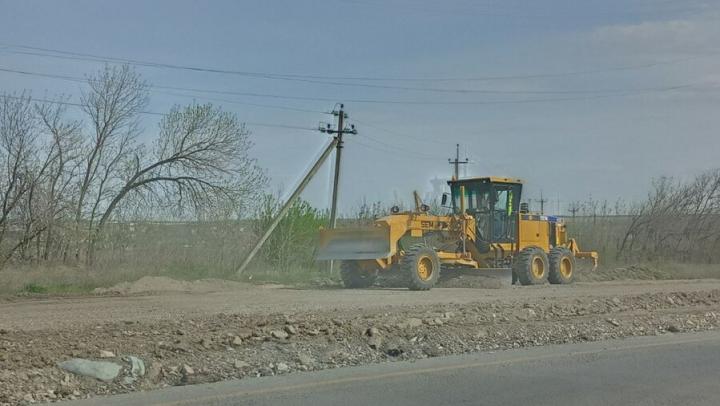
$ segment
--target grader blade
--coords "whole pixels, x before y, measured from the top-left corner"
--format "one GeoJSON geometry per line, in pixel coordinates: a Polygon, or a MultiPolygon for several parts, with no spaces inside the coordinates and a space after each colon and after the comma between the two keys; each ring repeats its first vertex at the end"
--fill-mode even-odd
{"type": "Polygon", "coordinates": [[[456,282],[448,282],[448,286],[458,287],[462,287],[466,286],[487,289],[499,289],[509,287],[513,284],[512,268],[480,268],[474,269],[454,266],[456,267],[448,267],[444,269],[440,279],[446,281],[458,281],[456,282]]]}
{"type": "Polygon", "coordinates": [[[490,268],[486,269],[481,269],[477,271],[477,274],[494,281],[501,287],[510,286],[513,284],[512,269],[510,268],[490,268]]]}
{"type": "Polygon", "coordinates": [[[484,288],[491,289],[498,289],[510,286],[514,284],[513,276],[511,268],[480,268],[471,272],[479,278],[475,283],[484,288]]]}
{"type": "Polygon", "coordinates": [[[384,227],[372,227],[374,228],[356,229],[329,229],[320,231],[318,251],[316,257],[317,260],[369,260],[389,257],[391,253],[389,229],[384,227]]]}

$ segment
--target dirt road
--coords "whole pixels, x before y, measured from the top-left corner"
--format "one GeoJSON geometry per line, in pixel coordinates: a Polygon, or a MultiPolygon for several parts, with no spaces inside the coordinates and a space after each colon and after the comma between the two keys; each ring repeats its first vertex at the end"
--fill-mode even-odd
{"type": "Polygon", "coordinates": [[[148,280],[122,290],[132,295],[41,299],[7,298],[0,300],[0,405],[30,404],[34,402],[71,399],[183,385],[375,363],[429,358],[465,353],[652,335],[708,330],[720,327],[720,280],[666,281],[625,281],[577,284],[569,286],[510,287],[502,289],[434,289],[428,292],[412,292],[402,289],[335,290],[305,290],[214,281],[198,283],[166,283],[161,280],[148,280]],[[74,358],[110,362],[117,366],[115,378],[103,381],[61,369],[58,364],[74,358]],[[150,289],[164,290],[167,284],[177,291],[152,294],[138,293],[150,289]],[[141,368],[131,362],[130,354],[143,363],[141,368]]]}
{"type": "Polygon", "coordinates": [[[108,296],[38,299],[17,298],[0,301],[0,328],[8,329],[31,330],[74,327],[111,321],[147,321],[197,317],[220,314],[242,314],[251,315],[279,313],[363,309],[368,310],[391,307],[442,304],[462,304],[473,303],[531,301],[546,299],[567,300],[667,292],[690,292],[720,289],[720,279],[702,280],[628,281],[581,283],[566,286],[549,285],[541,286],[516,286],[498,289],[437,288],[427,292],[412,292],[405,289],[369,289],[361,290],[327,289],[322,290],[286,288],[274,285],[262,286],[234,283],[228,286],[221,283],[211,284],[195,292],[191,285],[186,292],[150,292],[124,296],[108,296]]]}

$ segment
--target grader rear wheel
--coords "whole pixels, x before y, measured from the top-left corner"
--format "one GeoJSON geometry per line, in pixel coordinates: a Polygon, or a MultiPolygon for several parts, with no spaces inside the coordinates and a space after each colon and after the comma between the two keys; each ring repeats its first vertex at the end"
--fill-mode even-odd
{"type": "Polygon", "coordinates": [[[410,290],[430,290],[436,283],[440,274],[440,261],[436,252],[431,248],[424,245],[417,245],[410,248],[402,259],[400,265],[400,270],[405,274],[408,279],[408,286],[410,290]]]}
{"type": "Polygon", "coordinates": [[[350,289],[357,288],[367,288],[373,285],[377,278],[378,270],[369,270],[363,269],[357,261],[343,261],[341,265],[340,274],[342,280],[345,287],[350,289]]]}
{"type": "Polygon", "coordinates": [[[575,273],[575,257],[569,249],[562,247],[556,247],[551,250],[549,256],[550,270],[549,268],[548,281],[552,284],[569,284],[573,282],[575,273]]]}
{"type": "Polygon", "coordinates": [[[546,283],[548,277],[549,263],[548,258],[544,251],[537,247],[526,247],[514,258],[512,271],[516,279],[523,285],[534,285],[546,283]]]}

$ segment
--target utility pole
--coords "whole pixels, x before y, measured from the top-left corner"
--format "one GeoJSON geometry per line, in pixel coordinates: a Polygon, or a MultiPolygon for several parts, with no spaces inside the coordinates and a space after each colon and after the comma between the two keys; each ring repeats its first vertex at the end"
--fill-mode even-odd
{"type": "Polygon", "coordinates": [[[561,206],[560,193],[558,192],[557,194],[557,198],[556,215],[560,216],[561,214],[561,206]]]}
{"type": "MultiPolygon", "coordinates": [[[[332,114],[338,117],[338,124],[337,129],[333,129],[329,123],[325,127],[321,124],[319,128],[321,132],[335,135],[331,141],[327,144],[320,157],[305,175],[280,210],[267,229],[257,242],[243,262],[237,269],[237,274],[242,274],[255,256],[290,209],[292,205],[315,175],[334,149],[336,150],[336,157],[331,220],[331,225],[334,229],[336,224],[337,202],[342,142],[342,135],[346,133],[351,134],[358,134],[353,124],[348,128],[344,128],[344,120],[348,116],[343,110],[343,106],[341,103],[339,111],[333,111],[332,114]]],[[[332,261],[330,267],[332,271],[332,261]]]]}
{"type": "Polygon", "coordinates": [[[459,165],[463,164],[467,164],[469,163],[469,159],[467,157],[464,161],[460,161],[460,151],[459,144],[456,144],[456,155],[455,160],[449,159],[447,160],[450,164],[454,165],[454,178],[455,180],[459,179],[459,165]]]}
{"type": "MultiPolygon", "coordinates": [[[[336,142],[336,149],[334,173],[332,196],[331,207],[330,220],[329,229],[335,229],[337,224],[337,210],[339,187],[343,142],[343,134],[357,134],[354,124],[347,128],[345,126],[345,120],[349,116],[345,113],[343,104],[339,104],[339,110],[333,110],[332,114],[338,118],[337,127],[333,129],[329,123],[325,127],[320,126],[319,130],[324,133],[333,134],[336,142]]],[[[333,261],[330,261],[329,266],[330,274],[333,270],[333,261]]]]}
{"type": "Polygon", "coordinates": [[[547,199],[544,199],[542,190],[541,189],[540,196],[540,200],[539,198],[540,205],[540,209],[541,215],[544,215],[544,205],[546,201],[547,203],[547,199]]]}
{"type": "Polygon", "coordinates": [[[572,215],[573,218],[575,218],[576,214],[580,209],[579,205],[577,203],[573,203],[569,206],[568,210],[572,215]]]}
{"type": "Polygon", "coordinates": [[[336,128],[334,130],[329,124],[325,127],[320,126],[319,130],[324,133],[333,134],[335,139],[337,140],[336,149],[334,173],[332,196],[330,219],[330,228],[332,229],[336,228],[337,216],[337,210],[338,194],[341,166],[342,149],[344,144],[343,139],[343,134],[357,134],[354,124],[348,128],[344,127],[345,123],[344,122],[348,117],[347,113],[344,112],[344,105],[340,104],[339,110],[335,110],[331,113],[338,118],[338,123],[336,128]]]}

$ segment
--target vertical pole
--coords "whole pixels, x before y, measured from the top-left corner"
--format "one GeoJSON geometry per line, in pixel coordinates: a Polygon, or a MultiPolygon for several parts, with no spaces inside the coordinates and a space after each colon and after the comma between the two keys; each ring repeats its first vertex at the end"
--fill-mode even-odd
{"type": "Polygon", "coordinates": [[[449,158],[448,163],[452,164],[454,167],[454,180],[458,180],[459,178],[459,165],[462,164],[468,164],[469,162],[470,161],[466,158],[464,161],[460,161],[460,157],[459,144],[456,144],[456,155],[454,160],[449,158]]]}
{"type": "Polygon", "coordinates": [[[462,246],[462,251],[463,257],[467,251],[466,246],[466,242],[467,226],[466,222],[465,203],[465,186],[460,186],[460,211],[462,218],[462,227],[463,227],[461,236],[462,246]]]}
{"type": "MultiPolygon", "coordinates": [[[[340,103],[340,108],[338,114],[338,123],[336,139],[336,149],[334,173],[330,220],[330,229],[335,229],[337,224],[337,212],[338,194],[341,166],[341,162],[343,143],[344,117],[344,105],[340,103]]],[[[329,273],[332,274],[334,270],[334,260],[329,260],[329,273]]]]}
{"type": "Polygon", "coordinates": [[[459,156],[460,158],[459,151],[459,144],[456,144],[456,157],[454,163],[455,175],[455,179],[459,179],[459,156]]]}
{"type": "Polygon", "coordinates": [[[558,192],[557,197],[557,209],[556,207],[557,212],[556,212],[558,216],[562,215],[560,206],[561,207],[560,195],[558,192]]]}
{"type": "Polygon", "coordinates": [[[344,114],[343,106],[341,103],[338,118],[338,128],[336,137],[337,141],[336,150],[333,186],[330,220],[330,228],[332,229],[336,228],[337,217],[337,209],[338,193],[341,165],[341,160],[343,144],[343,136],[344,114]]]}

